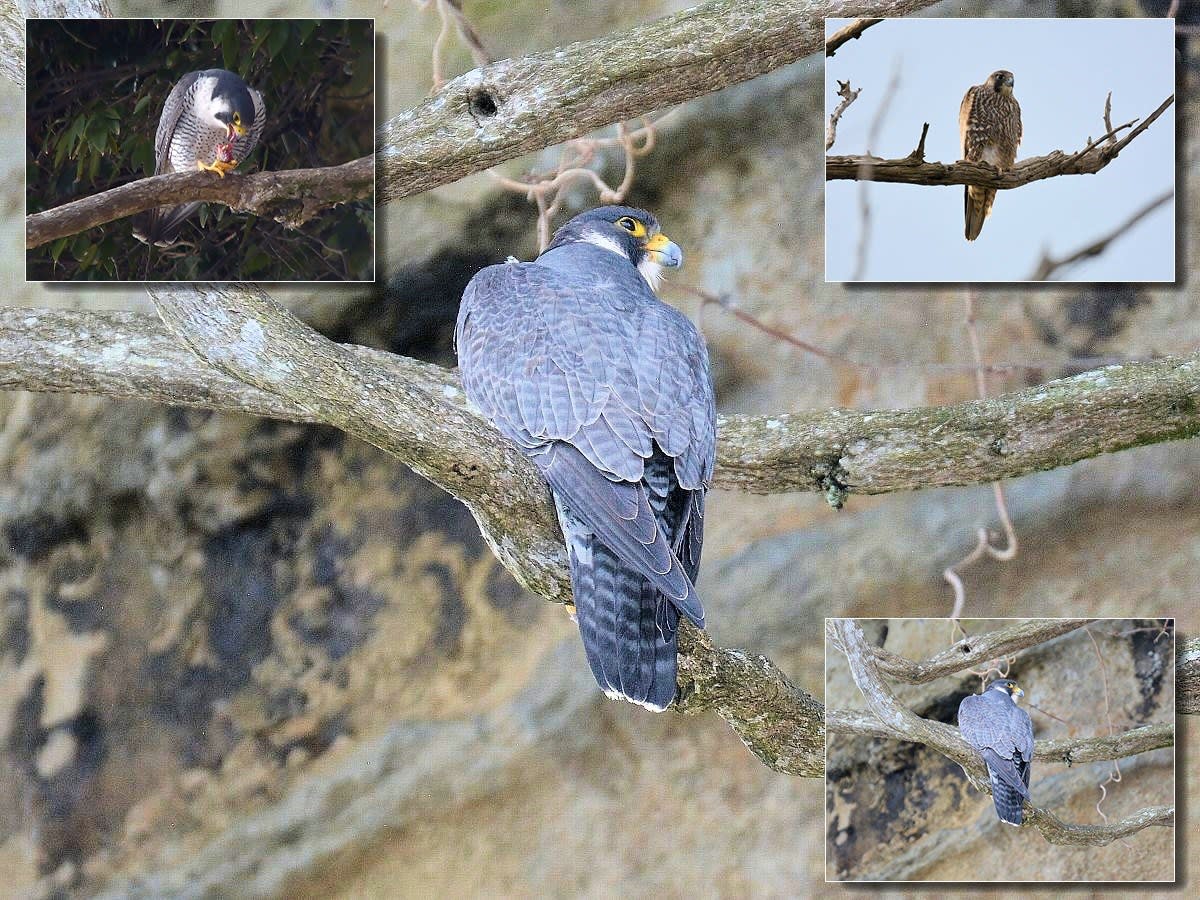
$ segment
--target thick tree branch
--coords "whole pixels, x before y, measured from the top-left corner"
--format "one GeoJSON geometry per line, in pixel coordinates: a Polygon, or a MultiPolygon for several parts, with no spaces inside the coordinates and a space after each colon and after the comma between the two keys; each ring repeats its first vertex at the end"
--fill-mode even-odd
{"type": "Polygon", "coordinates": [[[423,104],[386,122],[379,130],[379,199],[385,202],[429,190],[527,153],[560,143],[613,123],[629,120],[762,75],[824,47],[824,18],[869,13],[883,17],[899,16],[933,5],[932,0],[712,0],[672,16],[595,40],[575,43],[560,49],[493,63],[455,78],[423,104]]]}
{"type": "Polygon", "coordinates": [[[26,217],[26,249],[156,207],[193,201],[220,202],[237,212],[249,212],[281,222],[292,228],[299,227],[322,210],[342,203],[371,197],[374,189],[374,156],[367,156],[338,166],[254,173],[247,175],[231,174],[223,178],[208,172],[175,173],[148,177],[26,217]]]}
{"type": "Polygon", "coordinates": [[[1019,162],[1009,169],[1000,172],[993,166],[961,160],[950,164],[924,161],[923,152],[914,151],[905,157],[893,159],[853,155],[845,156],[831,155],[826,157],[826,180],[862,180],[930,186],[973,185],[1005,189],[1017,188],[1036,181],[1064,175],[1094,174],[1104,168],[1134,139],[1148,128],[1174,101],[1173,94],[1125,137],[1119,141],[1105,143],[1106,139],[1131,124],[1123,125],[1071,155],[1057,150],[1045,156],[1033,157],[1019,162]]]}
{"type": "Polygon", "coordinates": [[[1176,668],[1177,714],[1200,715],[1200,638],[1190,638],[1183,641],[1178,648],[1176,668]]]}
{"type": "MultiPolygon", "coordinates": [[[[834,619],[827,622],[827,631],[831,640],[845,656],[855,683],[866,702],[871,714],[831,712],[827,719],[828,730],[884,736],[920,743],[938,751],[963,767],[977,787],[990,793],[986,768],[977,752],[962,739],[956,728],[919,717],[899,701],[884,680],[873,648],[867,641],[858,623],[851,619],[834,619]]],[[[1075,845],[1103,845],[1151,825],[1174,825],[1174,807],[1146,808],[1120,823],[1100,826],[1065,823],[1048,811],[1026,803],[1026,822],[1037,828],[1049,843],[1075,845]]],[[[1071,742],[1038,742],[1034,752],[1039,756],[1050,751],[1056,761],[1081,762],[1101,757],[1115,749],[1136,748],[1135,753],[1173,744],[1173,726],[1153,726],[1105,739],[1088,739],[1076,757],[1071,742]],[[1170,743],[1163,743],[1169,733],[1170,743]]]]}
{"type": "MultiPolygon", "coordinates": [[[[1200,353],[1185,357],[1113,365],[992,399],[937,407],[871,412],[833,409],[765,417],[727,416],[720,420],[717,483],[765,494],[802,489],[845,493],[882,493],[934,486],[980,484],[1062,466],[1103,453],[1200,434],[1200,353]]],[[[327,420],[300,400],[257,389],[185,352],[156,318],[139,314],[0,308],[0,389],[100,394],[310,422],[327,420]]],[[[349,367],[358,362],[419,394],[420,409],[412,418],[391,407],[378,413],[397,427],[420,430],[427,451],[436,452],[442,433],[455,425],[438,410],[465,410],[456,374],[441,367],[349,345],[338,349],[349,367]]],[[[492,439],[485,422],[473,417],[474,440],[492,439]]],[[[504,468],[480,470],[502,482],[511,477],[504,468]]],[[[508,488],[520,491],[518,478],[508,488]]],[[[546,521],[554,521],[547,505],[546,521]]]]}
{"type": "Polygon", "coordinates": [[[1093,619],[1034,619],[1020,622],[974,637],[965,637],[944,650],[924,661],[913,661],[878,647],[873,647],[879,671],[897,680],[912,684],[923,684],[977,665],[1042,643],[1082,627],[1093,619]]]}

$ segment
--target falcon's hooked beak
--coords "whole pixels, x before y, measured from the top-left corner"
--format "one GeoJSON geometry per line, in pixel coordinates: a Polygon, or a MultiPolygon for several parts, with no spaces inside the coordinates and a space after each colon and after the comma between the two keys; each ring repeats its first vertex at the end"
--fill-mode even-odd
{"type": "Polygon", "coordinates": [[[675,268],[681,266],[683,259],[682,249],[662,233],[658,233],[649,239],[643,246],[652,261],[659,265],[668,268],[675,268]]]}
{"type": "Polygon", "coordinates": [[[239,124],[229,123],[227,126],[227,139],[231,141],[234,139],[235,135],[239,137],[243,136],[247,133],[247,129],[243,125],[239,124]]]}

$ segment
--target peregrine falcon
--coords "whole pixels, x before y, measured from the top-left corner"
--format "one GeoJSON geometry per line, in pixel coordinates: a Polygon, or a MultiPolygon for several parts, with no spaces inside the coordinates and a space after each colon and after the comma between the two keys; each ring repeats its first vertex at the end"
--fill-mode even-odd
{"type": "Polygon", "coordinates": [[[663,267],[679,267],[683,255],[647,211],[608,205],[579,215],[559,229],[548,247],[533,263],[510,261],[480,270],[464,291],[455,337],[466,395],[498,429],[534,461],[549,484],[567,546],[576,617],[589,665],[603,692],[660,712],[672,703],[676,691],[677,627],[680,614],[703,628],[705,615],[694,585],[701,556],[704,502],[713,471],[715,452],[715,405],[706,347],[700,333],[683,314],[658,300],[654,292],[663,267]]]}
{"type": "Polygon", "coordinates": [[[1018,826],[1023,822],[1023,800],[1030,800],[1029,785],[1034,742],[1031,718],[1026,711],[1017,705],[1017,699],[1025,694],[1013,680],[998,679],[991,682],[982,694],[965,696],[958,709],[958,723],[963,739],[978,751],[988,770],[996,813],[1002,822],[1018,826]]]}
{"type": "MultiPolygon", "coordinates": [[[[1006,69],[991,74],[983,84],[968,88],[960,106],[959,123],[963,158],[968,161],[988,163],[1000,170],[1011,168],[1015,161],[1022,134],[1020,107],[1013,93],[1014,75],[1006,69]]],[[[964,194],[965,238],[972,242],[978,237],[995,200],[996,189],[967,185],[964,194]]]]}
{"type": "MultiPolygon", "coordinates": [[[[156,174],[201,170],[214,172],[222,178],[250,154],[261,137],[265,122],[265,107],[261,94],[232,72],[221,68],[188,73],[177,82],[164,104],[155,136],[156,174]]],[[[165,247],[174,243],[180,226],[201,204],[191,203],[154,210],[134,228],[134,236],[143,242],[165,247]]]]}

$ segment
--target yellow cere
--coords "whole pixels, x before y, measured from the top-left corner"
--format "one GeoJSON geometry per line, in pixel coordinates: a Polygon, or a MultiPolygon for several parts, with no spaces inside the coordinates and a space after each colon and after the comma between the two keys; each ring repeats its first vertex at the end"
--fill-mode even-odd
{"type": "Polygon", "coordinates": [[[645,245],[646,249],[650,251],[660,251],[665,249],[671,242],[669,238],[664,234],[660,232],[648,241],[645,245]]]}

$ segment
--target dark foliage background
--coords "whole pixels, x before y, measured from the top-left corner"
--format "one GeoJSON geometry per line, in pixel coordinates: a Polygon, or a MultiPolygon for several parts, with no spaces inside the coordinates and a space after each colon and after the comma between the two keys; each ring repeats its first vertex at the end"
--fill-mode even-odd
{"type": "MultiPolygon", "coordinates": [[[[264,95],[268,121],[259,145],[237,172],[327,166],[347,162],[372,152],[374,131],[374,34],[371,20],[29,20],[27,53],[27,211],[32,214],[154,173],[154,136],[163,102],[176,81],[190,71],[218,67],[236,72],[264,95]]],[[[176,247],[152,250],[133,238],[128,218],[27,251],[27,277],[32,280],[373,280],[374,203],[366,199],[326,210],[297,230],[250,214],[235,214],[221,204],[206,205],[184,228],[176,247]]]]}

